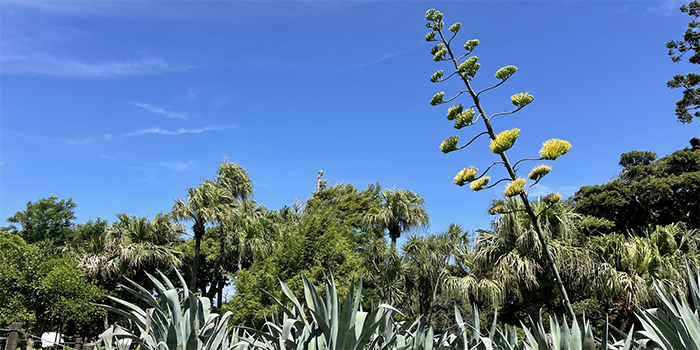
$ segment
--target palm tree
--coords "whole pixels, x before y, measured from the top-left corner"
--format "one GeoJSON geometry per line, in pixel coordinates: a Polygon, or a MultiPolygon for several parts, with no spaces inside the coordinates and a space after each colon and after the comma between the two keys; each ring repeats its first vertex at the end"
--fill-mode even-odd
{"type": "Polygon", "coordinates": [[[212,181],[207,181],[194,188],[188,188],[188,196],[186,200],[179,199],[173,204],[172,213],[177,220],[182,221],[194,221],[192,228],[195,241],[195,246],[194,257],[190,287],[191,291],[197,291],[196,287],[197,273],[199,265],[200,251],[201,241],[205,233],[206,224],[217,222],[219,215],[219,192],[212,181]]]}
{"type": "Polygon", "coordinates": [[[106,228],[104,236],[100,241],[100,249],[87,254],[83,260],[83,265],[88,268],[89,275],[94,278],[98,277],[105,281],[113,280],[117,277],[124,275],[141,282],[145,281],[145,271],[154,272],[158,269],[168,270],[174,266],[180,266],[180,259],[172,249],[174,245],[182,241],[181,235],[185,232],[184,226],[173,223],[173,217],[169,214],[158,213],[152,220],[127,214],[117,214],[118,221],[106,228]]]}
{"type": "Polygon", "coordinates": [[[642,236],[626,237],[620,234],[611,234],[601,237],[593,238],[589,244],[598,265],[596,279],[601,286],[596,290],[608,298],[625,299],[641,307],[651,307],[658,303],[653,285],[654,280],[669,293],[678,297],[684,297],[687,289],[685,284],[684,263],[684,258],[687,258],[692,267],[697,265],[700,252],[700,238],[697,230],[688,230],[680,223],[663,226],[656,226],[645,229],[642,236]]]}
{"type": "Polygon", "coordinates": [[[400,189],[396,190],[391,189],[382,191],[381,196],[384,202],[378,213],[369,213],[365,218],[365,225],[368,229],[372,229],[376,227],[387,229],[393,245],[400,236],[404,232],[423,227],[427,227],[429,222],[428,215],[425,209],[425,201],[417,194],[409,190],[400,189]]]}
{"type": "Polygon", "coordinates": [[[404,259],[410,267],[409,277],[412,281],[412,286],[416,293],[410,293],[418,296],[419,306],[419,314],[426,315],[429,323],[433,320],[437,296],[449,274],[450,263],[459,247],[466,239],[466,234],[459,225],[451,224],[447,231],[438,235],[413,236],[403,245],[404,259]]]}
{"type": "Polygon", "coordinates": [[[217,257],[218,262],[217,276],[213,282],[217,288],[212,288],[217,294],[217,306],[221,306],[223,289],[226,283],[226,279],[224,276],[225,269],[224,265],[226,260],[228,260],[227,247],[228,236],[227,231],[231,230],[233,226],[230,224],[240,221],[236,219],[243,215],[244,209],[240,204],[249,200],[253,193],[253,185],[247,172],[243,167],[235,163],[229,162],[225,157],[217,172],[215,180],[205,180],[213,185],[217,190],[218,195],[215,213],[216,221],[219,226],[219,253],[217,257]]]}
{"type": "MultiPolygon", "coordinates": [[[[547,286],[542,283],[553,283],[551,276],[546,276],[549,271],[542,244],[534,227],[520,199],[510,199],[503,203],[505,213],[492,222],[492,230],[477,230],[477,236],[473,250],[457,259],[469,268],[468,275],[451,280],[451,287],[482,302],[486,300],[504,302],[507,298],[516,304],[523,302],[527,305],[527,313],[535,320],[539,319],[539,309],[554,297],[554,285],[547,286]]],[[[540,200],[531,204],[536,213],[540,213],[537,218],[547,241],[556,266],[566,282],[580,288],[590,287],[588,282],[592,279],[593,263],[584,245],[584,239],[575,226],[577,216],[564,202],[549,206],[540,200]]]]}

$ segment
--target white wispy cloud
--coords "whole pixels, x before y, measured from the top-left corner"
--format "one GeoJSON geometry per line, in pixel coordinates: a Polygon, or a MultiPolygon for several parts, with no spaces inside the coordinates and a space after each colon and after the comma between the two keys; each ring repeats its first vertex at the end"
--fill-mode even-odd
{"type": "Polygon", "coordinates": [[[90,138],[65,138],[49,137],[37,135],[32,135],[26,134],[12,130],[7,130],[13,135],[25,139],[36,141],[40,141],[70,145],[83,145],[93,143],[100,141],[112,141],[116,139],[152,134],[165,135],[173,135],[198,134],[210,131],[220,131],[235,128],[231,125],[225,126],[209,126],[201,128],[189,129],[182,128],[170,130],[157,127],[147,128],[131,132],[120,134],[116,137],[111,134],[104,134],[100,137],[90,138]]]}
{"type": "Polygon", "coordinates": [[[3,74],[30,75],[45,75],[63,77],[79,77],[106,78],[119,76],[142,75],[155,74],[167,72],[180,72],[188,70],[193,66],[177,63],[169,63],[162,59],[153,57],[127,61],[114,61],[98,63],[90,63],[68,58],[61,58],[48,54],[23,55],[19,54],[2,55],[3,74]]]}
{"type": "Polygon", "coordinates": [[[401,51],[382,55],[370,61],[362,63],[356,65],[351,67],[347,67],[336,70],[339,72],[346,71],[352,69],[363,68],[375,65],[380,63],[386,60],[402,55],[411,51],[416,48],[406,49],[401,51]]]}
{"type": "Polygon", "coordinates": [[[171,135],[193,134],[197,134],[209,131],[216,131],[230,129],[234,126],[224,126],[222,127],[207,127],[195,129],[185,129],[181,128],[173,130],[162,129],[157,127],[147,128],[132,132],[124,134],[125,137],[139,136],[148,134],[171,135]]]}
{"type": "Polygon", "coordinates": [[[173,170],[180,171],[185,170],[191,167],[192,166],[192,162],[184,162],[179,161],[175,162],[162,162],[152,163],[153,166],[161,167],[173,170]]]}
{"type": "Polygon", "coordinates": [[[97,140],[93,138],[60,138],[50,137],[31,135],[26,134],[12,130],[10,130],[10,133],[18,137],[31,140],[39,141],[43,141],[73,145],[82,145],[92,143],[97,140]]]}
{"type": "Polygon", "coordinates": [[[202,91],[201,89],[191,89],[185,94],[184,98],[187,102],[191,103],[201,95],[202,91]]]}
{"type": "Polygon", "coordinates": [[[168,118],[175,119],[179,119],[186,120],[190,118],[190,114],[182,112],[172,111],[166,110],[162,108],[154,106],[150,104],[140,103],[133,103],[137,106],[147,110],[154,113],[162,115],[168,118]]]}
{"type": "Polygon", "coordinates": [[[136,180],[143,182],[150,183],[158,183],[155,178],[155,172],[152,170],[145,167],[139,166],[128,166],[127,168],[135,170],[142,172],[144,176],[136,180]]]}
{"type": "Polygon", "coordinates": [[[679,0],[665,0],[661,2],[654,5],[647,6],[646,13],[649,14],[668,16],[672,15],[675,13],[680,13],[679,9],[683,2],[679,0]]]}

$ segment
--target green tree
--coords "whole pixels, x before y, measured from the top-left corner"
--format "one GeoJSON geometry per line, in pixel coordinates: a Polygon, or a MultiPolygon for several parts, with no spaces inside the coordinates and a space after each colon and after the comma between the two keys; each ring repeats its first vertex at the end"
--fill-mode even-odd
{"type": "Polygon", "coordinates": [[[8,218],[7,222],[20,225],[20,227],[13,225],[9,227],[9,231],[17,234],[30,244],[42,241],[50,240],[56,245],[62,246],[72,241],[75,237],[75,211],[76,205],[72,199],[59,201],[57,197],[53,196],[46,198],[42,198],[35,202],[27,202],[27,208],[23,211],[19,211],[14,215],[8,218]]]}
{"type": "MultiPolygon", "coordinates": [[[[472,190],[477,191],[490,188],[504,181],[508,183],[504,191],[506,198],[519,196],[532,224],[548,266],[562,301],[569,317],[574,319],[575,315],[561,277],[550,252],[545,234],[539,225],[537,217],[540,213],[536,213],[531,206],[527,196],[528,189],[539,182],[552,168],[548,165],[540,165],[535,167],[527,177],[533,182],[526,188],[527,180],[517,175],[515,170],[520,163],[527,160],[554,160],[571,149],[571,143],[558,139],[552,139],[543,143],[539,158],[524,158],[512,164],[505,153],[513,146],[519,135],[521,129],[515,128],[503,131],[497,134],[494,130],[492,122],[495,117],[516,113],[534,101],[534,97],[528,93],[519,93],[511,96],[510,101],[516,109],[488,115],[482,104],[481,95],[505,83],[518,69],[514,66],[505,66],[496,71],[495,78],[499,80],[496,84],[478,91],[471,84],[480,67],[479,57],[471,55],[480,42],[475,39],[469,40],[464,44],[465,54],[456,56],[451,43],[461,29],[461,23],[455,23],[448,28],[449,33],[444,30],[443,14],[433,9],[426,12],[427,27],[432,30],[425,36],[425,41],[438,43],[430,50],[434,60],[438,62],[447,62],[453,71],[445,75],[445,70],[439,70],[430,77],[431,82],[436,83],[443,82],[453,77],[458,77],[466,88],[452,97],[445,99],[445,92],[437,92],[429,103],[434,106],[450,102],[464,94],[468,94],[470,107],[465,109],[461,103],[448,108],[447,119],[453,122],[454,128],[458,130],[473,125],[481,118],[486,129],[464,145],[459,146],[459,136],[451,136],[444,140],[439,147],[444,154],[463,149],[480,137],[486,135],[490,140],[490,151],[499,156],[500,160],[494,163],[481,173],[474,167],[465,168],[456,175],[453,182],[460,186],[469,183],[472,190]],[[501,164],[505,169],[508,175],[490,184],[491,177],[486,175],[492,167],[501,164]]],[[[552,194],[545,197],[545,201],[552,203],[560,200],[561,195],[552,194]]],[[[501,209],[497,205],[488,210],[495,213],[501,209]]]]}
{"type": "Polygon", "coordinates": [[[427,227],[429,220],[428,215],[425,209],[425,200],[417,194],[409,190],[401,189],[396,190],[391,189],[382,191],[381,196],[383,202],[378,212],[374,213],[369,213],[365,218],[365,224],[368,230],[372,230],[377,228],[386,229],[391,240],[394,245],[403,232],[405,232],[423,227],[427,227]]]}
{"type": "Polygon", "coordinates": [[[47,243],[27,244],[20,236],[4,231],[0,231],[0,328],[6,328],[12,321],[23,321],[29,332],[35,334],[41,334],[45,331],[57,331],[69,335],[79,334],[86,337],[93,336],[100,332],[101,322],[96,322],[104,314],[92,303],[101,298],[104,292],[90,282],[85,271],[79,267],[79,260],[71,253],[56,253],[54,249],[47,247],[47,243]]]}
{"type": "Polygon", "coordinates": [[[609,231],[624,233],[628,230],[638,232],[637,228],[652,225],[666,225],[681,222],[691,228],[698,228],[700,224],[700,204],[698,196],[700,189],[700,149],[686,148],[652,161],[653,152],[643,152],[635,151],[622,154],[620,164],[623,168],[618,179],[601,185],[584,186],[573,196],[572,201],[578,213],[608,220],[613,223],[609,231]]]}
{"type": "MultiPolygon", "coordinates": [[[[692,64],[700,64],[700,33],[698,30],[700,23],[696,20],[700,15],[700,4],[696,1],[692,1],[687,5],[681,5],[680,10],[693,18],[689,23],[682,40],[669,40],[665,46],[669,49],[668,53],[673,62],[680,62],[686,53],[692,53],[688,60],[692,64]]],[[[685,75],[680,74],[673,77],[673,79],[667,82],[667,86],[673,89],[678,88],[683,88],[683,94],[681,100],[677,101],[675,113],[679,121],[683,123],[691,123],[694,117],[700,117],[700,111],[696,111],[700,106],[700,78],[700,74],[694,73],[689,73],[685,75]]]]}
{"type": "Polygon", "coordinates": [[[280,216],[290,219],[281,224],[281,234],[269,255],[263,259],[254,259],[250,268],[239,270],[233,277],[233,286],[236,292],[228,303],[224,304],[223,311],[230,310],[234,315],[233,320],[239,324],[259,326],[264,322],[264,317],[274,312],[276,303],[272,297],[260,290],[268,291],[275,297],[282,300],[282,293],[278,288],[280,279],[296,293],[303,292],[302,274],[316,284],[324,280],[324,275],[333,274],[341,295],[347,293],[352,277],[360,277],[362,273],[360,251],[364,248],[356,242],[367,241],[361,238],[362,221],[367,212],[379,206],[378,187],[370,185],[367,190],[359,191],[350,184],[340,184],[320,191],[307,201],[302,213],[295,215],[283,210],[286,214],[280,216]]]}

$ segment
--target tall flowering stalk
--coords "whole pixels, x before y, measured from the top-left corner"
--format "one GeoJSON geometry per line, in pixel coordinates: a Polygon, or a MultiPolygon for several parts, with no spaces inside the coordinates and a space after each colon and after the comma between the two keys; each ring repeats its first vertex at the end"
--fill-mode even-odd
{"type": "MultiPolygon", "coordinates": [[[[447,100],[444,92],[439,92],[432,97],[430,104],[434,106],[450,102],[467,93],[473,103],[468,109],[459,103],[448,108],[447,119],[454,122],[454,128],[459,129],[476,124],[481,118],[487,130],[480,133],[463,145],[459,146],[459,136],[449,136],[439,147],[444,154],[463,149],[480,137],[486,135],[490,140],[490,151],[499,156],[501,160],[493,163],[484,171],[479,173],[477,168],[472,166],[459,172],[454,179],[454,183],[460,186],[469,183],[471,190],[478,191],[492,187],[502,182],[508,182],[504,192],[505,197],[520,197],[541,243],[547,263],[554,277],[561,298],[569,317],[575,318],[574,312],[542,230],[537,219],[539,213],[534,212],[527,196],[528,189],[536,184],[551,171],[550,165],[538,165],[526,177],[532,182],[527,186],[528,179],[517,176],[515,167],[523,161],[554,160],[571,149],[571,144],[565,140],[554,139],[544,142],[538,158],[523,158],[511,165],[506,153],[514,144],[520,133],[520,129],[515,128],[496,133],[492,125],[492,119],[497,116],[515,113],[534,101],[534,97],[528,93],[519,93],[511,96],[511,103],[515,106],[515,110],[488,115],[481,104],[480,95],[501,85],[517,71],[517,66],[504,66],[495,73],[495,77],[501,82],[479,91],[474,90],[471,83],[480,68],[479,57],[470,55],[480,42],[475,39],[469,40],[464,44],[465,54],[456,57],[450,44],[461,28],[461,23],[456,23],[449,27],[449,34],[443,31],[443,14],[431,8],[424,17],[429,21],[425,26],[433,30],[425,36],[425,41],[438,43],[430,50],[434,60],[438,62],[451,62],[455,70],[446,76],[444,70],[440,70],[433,74],[430,79],[433,83],[443,82],[455,76],[462,80],[466,88],[447,100]],[[492,182],[487,174],[494,166],[500,164],[505,168],[508,176],[492,182]]],[[[501,199],[493,202],[488,211],[492,214],[505,214],[501,199]]],[[[541,199],[552,206],[562,198],[560,194],[551,194],[541,199]]]]}

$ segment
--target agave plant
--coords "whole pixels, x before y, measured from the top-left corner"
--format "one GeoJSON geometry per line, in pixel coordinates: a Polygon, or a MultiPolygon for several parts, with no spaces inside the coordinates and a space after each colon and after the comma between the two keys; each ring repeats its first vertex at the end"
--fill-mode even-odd
{"type": "Polygon", "coordinates": [[[398,311],[386,304],[380,305],[369,312],[363,311],[360,304],[361,290],[361,280],[355,292],[355,281],[352,282],[348,293],[341,303],[332,274],[325,281],[325,298],[321,297],[316,288],[304,275],[303,277],[305,304],[301,303],[290,289],[280,281],[283,292],[291,304],[291,308],[273,296],[283,314],[282,318],[276,317],[264,324],[263,331],[253,331],[262,337],[254,342],[254,346],[264,349],[310,349],[351,350],[380,347],[388,348],[392,344],[396,334],[385,326],[392,321],[393,314],[398,311]],[[383,333],[377,331],[380,325],[384,323],[383,333]]]}
{"type": "Polygon", "coordinates": [[[157,292],[157,296],[135,282],[128,280],[135,288],[123,286],[125,290],[137,297],[137,299],[147,306],[146,310],[134,304],[115,297],[108,297],[123,308],[101,305],[105,309],[120,315],[137,329],[128,329],[118,325],[111,325],[101,336],[97,343],[98,348],[111,349],[125,349],[123,339],[129,339],[138,344],[141,350],[166,350],[173,349],[212,350],[247,349],[250,343],[249,339],[240,337],[237,330],[232,330],[227,324],[232,313],[228,312],[221,316],[210,312],[211,304],[208,298],[197,296],[189,290],[182,276],[176,271],[182,288],[178,290],[166,276],[159,272],[161,281],[147,273],[157,292]]]}
{"type": "Polygon", "coordinates": [[[644,339],[640,340],[640,345],[648,349],[700,349],[700,291],[698,287],[700,283],[700,270],[695,277],[686,261],[686,271],[690,293],[689,298],[692,302],[693,307],[685,300],[680,301],[674,296],[670,298],[667,293],[662,290],[655,281],[654,286],[661,302],[661,307],[641,310],[638,316],[643,328],[639,333],[644,339]]]}

